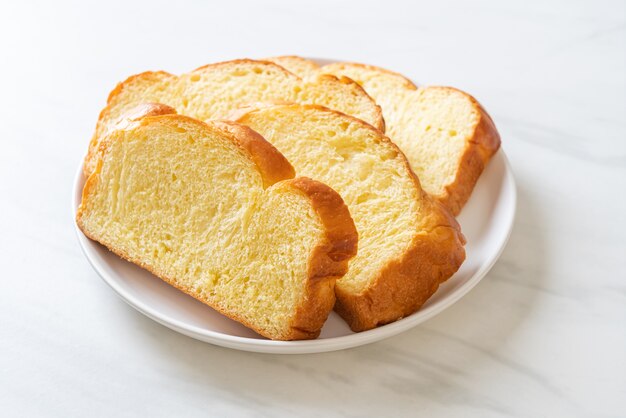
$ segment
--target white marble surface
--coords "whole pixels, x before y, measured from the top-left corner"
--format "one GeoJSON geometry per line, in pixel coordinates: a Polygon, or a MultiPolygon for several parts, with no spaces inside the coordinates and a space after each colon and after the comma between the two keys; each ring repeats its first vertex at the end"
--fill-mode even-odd
{"type": "Polygon", "coordinates": [[[508,3],[498,1],[405,3],[393,2],[221,2],[215,5],[154,0],[143,4],[124,1],[57,3],[2,2],[0,10],[0,266],[0,416],[332,416],[525,417],[626,416],[626,409],[626,86],[626,4],[623,0],[583,2],[551,1],[508,3]],[[149,320],[126,305],[97,277],[81,254],[73,233],[70,209],[71,180],[108,91],[125,76],[150,68],[181,72],[212,61],[243,56],[260,57],[283,53],[335,57],[380,64],[411,75],[420,83],[457,85],[478,97],[495,118],[519,186],[518,215],[511,239],[500,261],[478,287],[450,309],[421,326],[399,336],[361,348],[319,355],[287,356],[253,354],[219,348],[179,335],[149,320]]]}

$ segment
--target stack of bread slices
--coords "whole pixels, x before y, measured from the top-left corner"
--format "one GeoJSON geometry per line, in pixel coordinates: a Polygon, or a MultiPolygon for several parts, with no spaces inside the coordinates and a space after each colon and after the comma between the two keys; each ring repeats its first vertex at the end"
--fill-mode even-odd
{"type": "Polygon", "coordinates": [[[333,307],[354,331],[365,331],[397,320],[416,312],[439,287],[457,271],[465,258],[465,239],[454,216],[461,211],[485,165],[500,146],[500,138],[490,117],[472,96],[450,87],[416,87],[408,78],[381,68],[356,63],[338,63],[322,66],[304,58],[289,56],[257,60],[244,59],[208,65],[179,76],[161,72],[146,72],[128,78],[110,93],[106,107],[102,110],[84,162],[85,184],[76,222],[85,235],[229,317],[273,340],[315,339],[333,307]]]}

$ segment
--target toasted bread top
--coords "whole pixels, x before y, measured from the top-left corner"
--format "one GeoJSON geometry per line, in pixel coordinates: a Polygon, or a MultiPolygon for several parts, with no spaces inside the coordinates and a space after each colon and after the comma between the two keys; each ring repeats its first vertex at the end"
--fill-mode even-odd
{"type": "Polygon", "coordinates": [[[266,137],[290,160],[298,174],[317,179],[331,186],[341,194],[351,212],[359,234],[359,252],[350,265],[349,271],[337,285],[340,306],[345,307],[343,313],[355,330],[362,330],[397,319],[413,312],[425,301],[424,297],[457,269],[464,258],[464,239],[458,224],[444,208],[434,202],[422,191],[420,184],[401,151],[380,131],[360,120],[320,106],[291,104],[287,105],[269,105],[241,110],[236,121],[249,126],[266,137]],[[366,310],[361,305],[379,306],[384,299],[387,306],[366,310]],[[409,252],[418,262],[407,258],[409,252]]]}
{"type": "Polygon", "coordinates": [[[315,103],[332,107],[365,120],[382,129],[384,128],[381,110],[357,83],[344,77],[336,77],[332,75],[321,75],[314,79],[304,80],[272,62],[242,59],[203,66],[189,73],[177,76],[164,72],[146,72],[130,77],[119,85],[111,92],[106,106],[101,112],[85,163],[86,176],[93,170],[96,159],[93,154],[97,149],[99,141],[115,126],[119,118],[131,108],[143,102],[157,102],[171,106],[181,114],[205,121],[222,118],[235,108],[252,102],[267,101],[284,101],[302,103],[315,103]]]}
{"type": "Polygon", "coordinates": [[[300,76],[313,77],[317,66],[317,73],[348,77],[360,84],[376,101],[382,108],[388,135],[404,152],[426,191],[457,215],[469,198],[476,182],[492,155],[500,148],[500,137],[492,120],[483,107],[470,95],[457,89],[449,87],[419,87],[402,75],[376,66],[346,62],[333,63],[320,67],[312,61],[298,57],[286,56],[271,59],[300,76]]]}

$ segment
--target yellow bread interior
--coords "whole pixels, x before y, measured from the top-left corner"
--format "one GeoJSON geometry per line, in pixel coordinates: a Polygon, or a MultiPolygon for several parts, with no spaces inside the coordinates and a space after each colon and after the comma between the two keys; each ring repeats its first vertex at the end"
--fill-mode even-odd
{"type": "Polygon", "coordinates": [[[288,56],[270,58],[294,73],[308,77],[317,76],[321,73],[348,77],[360,84],[375,101],[381,106],[386,124],[386,133],[406,155],[424,190],[448,207],[454,214],[458,213],[468,198],[477,179],[490,157],[499,147],[500,139],[491,119],[471,96],[457,89],[446,87],[416,87],[411,81],[399,74],[378,67],[354,63],[333,63],[320,67],[312,61],[298,57],[288,56]]]}
{"type": "Polygon", "coordinates": [[[401,76],[376,67],[359,64],[335,63],[321,67],[321,73],[350,77],[364,87],[382,108],[387,125],[387,134],[402,149],[419,178],[424,190],[448,207],[454,214],[458,214],[470,195],[474,185],[487,162],[500,146],[500,138],[491,119],[473,97],[459,90],[448,87],[416,87],[408,83],[402,84],[401,76]]]}
{"type": "Polygon", "coordinates": [[[313,178],[323,182],[339,192],[349,208],[359,234],[359,250],[357,255],[350,263],[349,272],[336,284],[355,293],[365,288],[389,259],[399,256],[409,244],[415,232],[415,225],[419,209],[419,192],[396,147],[388,141],[383,141],[380,133],[368,126],[352,119],[320,108],[285,105],[257,110],[237,120],[258,132],[274,145],[293,164],[297,174],[313,178]]]}
{"type": "Polygon", "coordinates": [[[471,138],[480,115],[462,93],[435,88],[426,88],[417,90],[397,90],[392,96],[388,93],[378,95],[381,106],[387,109],[389,129],[388,134],[406,155],[426,191],[433,196],[444,194],[446,186],[454,182],[461,159],[466,149],[468,138],[471,138]]]}
{"type": "Polygon", "coordinates": [[[185,117],[168,115],[141,119],[139,123],[126,129],[113,131],[101,145],[103,150],[94,172],[88,179],[76,220],[86,235],[102,243],[118,254],[151,271],[173,285],[272,339],[312,338],[317,335],[334,301],[332,287],[336,277],[310,277],[319,274],[311,264],[316,251],[328,243],[327,229],[308,197],[292,184],[297,180],[285,180],[266,187],[259,168],[228,130],[218,125],[205,124],[185,117]],[[315,316],[310,329],[297,329],[297,316],[315,316]],[[310,293],[313,285],[324,287],[319,291],[310,293]],[[301,312],[310,306],[317,312],[301,312]],[[326,301],[310,301],[316,298],[326,298],[326,301]]]}
{"type": "Polygon", "coordinates": [[[349,116],[317,106],[305,105],[280,105],[244,110],[237,121],[250,127],[265,137],[292,163],[298,175],[304,175],[324,182],[340,193],[349,208],[359,235],[359,252],[351,262],[348,273],[336,284],[338,300],[354,298],[361,300],[354,302],[346,301],[347,318],[354,330],[362,330],[397,319],[414,311],[425,301],[424,293],[412,292],[416,287],[411,282],[422,280],[429,283],[425,292],[434,292],[440,282],[446,279],[458,268],[463,258],[463,239],[454,220],[448,218],[443,208],[436,207],[422,191],[416,178],[400,150],[379,131],[369,125],[349,116]],[[424,253],[412,254],[417,239],[431,240],[427,251],[443,254],[434,263],[447,263],[449,270],[440,274],[438,267],[432,265],[431,255],[424,253]],[[395,299],[399,306],[362,310],[361,305],[375,306],[382,298],[395,299]],[[395,264],[401,264],[405,278],[398,280],[388,268],[395,264]],[[438,227],[450,230],[439,243],[435,231],[438,227]],[[420,259],[418,264],[409,265],[404,260],[407,253],[420,259]],[[378,287],[375,292],[369,293],[373,287],[378,287]]]}
{"type": "Polygon", "coordinates": [[[314,103],[333,108],[362,119],[382,129],[384,125],[380,109],[359,85],[348,79],[340,79],[331,75],[322,75],[306,81],[271,62],[247,60],[238,60],[209,65],[179,76],[161,72],[147,72],[133,76],[117,86],[110,94],[107,106],[101,113],[85,164],[85,171],[87,175],[93,170],[96,159],[94,155],[99,142],[129,108],[145,102],[156,102],[171,106],[181,114],[205,121],[221,118],[242,105],[257,102],[281,102],[314,103]]]}

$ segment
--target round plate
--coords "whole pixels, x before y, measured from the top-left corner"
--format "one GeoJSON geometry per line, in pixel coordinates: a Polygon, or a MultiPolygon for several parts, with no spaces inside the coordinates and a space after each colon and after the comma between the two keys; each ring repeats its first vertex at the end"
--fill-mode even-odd
{"type": "MultiPolygon", "coordinates": [[[[273,341],[266,339],[171,286],[139,267],[123,260],[98,243],[89,239],[75,226],[79,242],[87,258],[95,270],[120,297],[140,312],[169,328],[196,339],[218,345],[242,350],[269,353],[311,353],[338,350],[370,343],[398,334],[434,316],[456,302],[480,281],[494,264],[507,242],[513,223],[516,205],[516,190],[513,176],[504,153],[501,149],[490,162],[480,178],[469,201],[458,218],[467,241],[466,250],[467,258],[457,273],[440,287],[437,291],[419,311],[399,321],[365,332],[353,333],[336,313],[331,313],[318,339],[305,341],[273,341]]],[[[80,203],[84,181],[81,165],[76,173],[72,206],[74,214],[80,203]]]]}

